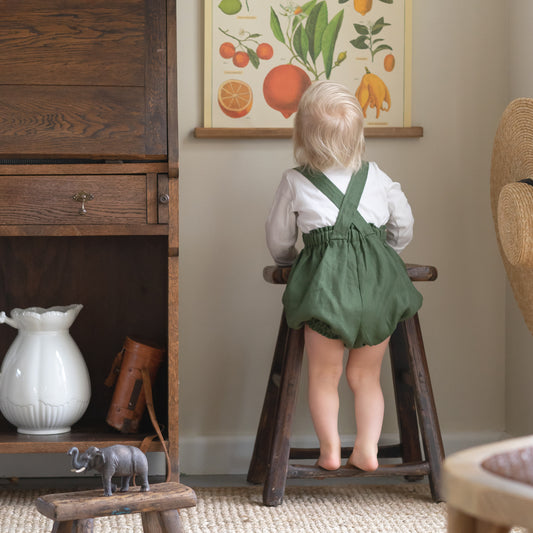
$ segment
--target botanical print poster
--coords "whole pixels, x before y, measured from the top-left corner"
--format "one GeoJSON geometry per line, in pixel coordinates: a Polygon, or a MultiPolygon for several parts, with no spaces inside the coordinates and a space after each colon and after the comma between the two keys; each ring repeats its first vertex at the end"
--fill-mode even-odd
{"type": "Polygon", "coordinates": [[[269,128],[292,127],[294,115],[301,95],[312,81],[328,79],[343,83],[357,96],[364,110],[367,127],[397,127],[410,126],[410,38],[411,0],[313,0],[306,2],[287,0],[205,0],[206,47],[204,127],[269,128]]]}

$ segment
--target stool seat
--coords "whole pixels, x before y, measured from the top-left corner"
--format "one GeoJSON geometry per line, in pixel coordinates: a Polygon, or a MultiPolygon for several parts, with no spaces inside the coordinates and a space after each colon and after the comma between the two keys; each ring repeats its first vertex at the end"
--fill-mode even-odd
{"type": "Polygon", "coordinates": [[[533,531],[533,435],[479,446],[455,453],[445,460],[443,472],[443,484],[448,506],[448,533],[508,533],[512,526],[521,526],[533,531]]]}
{"type": "MultiPolygon", "coordinates": [[[[351,466],[343,466],[337,470],[329,471],[316,466],[290,463],[290,459],[318,459],[319,448],[290,448],[290,436],[304,349],[304,329],[295,330],[288,327],[283,311],[278,336],[247,479],[252,483],[263,484],[263,504],[275,507],[282,503],[287,478],[313,478],[318,479],[340,477],[402,476],[409,480],[419,479],[423,476],[428,476],[434,501],[439,502],[445,500],[441,488],[441,469],[444,453],[442,441],[421,332],[418,314],[400,323],[391,337],[389,348],[400,440],[398,444],[379,447],[378,458],[402,458],[401,463],[380,465],[376,471],[366,472],[351,466]],[[420,439],[425,453],[423,458],[420,439]]],[[[437,269],[432,266],[406,264],[407,271],[412,281],[434,281],[437,277],[437,269]]],[[[275,284],[286,284],[292,267],[266,266],[263,271],[263,277],[267,282],[275,284]]],[[[341,453],[342,458],[348,458],[353,448],[342,448],[341,453]]]]}
{"type": "Polygon", "coordinates": [[[88,533],[93,532],[93,519],[97,517],[113,516],[122,514],[141,513],[144,533],[182,533],[183,530],[177,509],[196,506],[196,495],[191,488],[176,482],[166,483],[152,484],[149,492],[140,492],[140,487],[133,487],[128,492],[120,493],[115,493],[111,496],[104,496],[102,489],[45,495],[37,498],[35,504],[38,511],[45,516],[54,520],[53,533],[69,533],[73,531],[82,531],[88,533]]]}

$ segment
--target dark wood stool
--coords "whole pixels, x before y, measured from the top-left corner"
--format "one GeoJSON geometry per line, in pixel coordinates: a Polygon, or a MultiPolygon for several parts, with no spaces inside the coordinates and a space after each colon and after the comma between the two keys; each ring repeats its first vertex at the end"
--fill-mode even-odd
{"type": "MultiPolygon", "coordinates": [[[[282,503],[287,478],[324,478],[358,476],[403,476],[410,481],[428,475],[433,499],[437,502],[444,501],[441,486],[441,470],[444,452],[425,353],[418,315],[400,323],[391,338],[389,350],[390,354],[399,431],[399,444],[379,447],[378,458],[401,458],[401,463],[383,465],[373,472],[366,472],[351,466],[344,466],[334,471],[328,471],[316,466],[289,463],[289,459],[318,459],[319,449],[291,449],[289,441],[302,363],[304,346],[303,328],[297,330],[289,329],[283,312],[253,453],[247,478],[250,483],[264,484],[263,503],[272,507],[282,503]],[[423,444],[424,460],[421,451],[420,436],[423,444]]],[[[406,265],[410,278],[414,281],[434,281],[437,277],[437,269],[430,266],[406,265]]],[[[286,284],[291,268],[271,266],[264,269],[264,280],[276,284],[286,284]]],[[[342,458],[348,458],[353,448],[342,448],[342,458]]]]}
{"type": "Polygon", "coordinates": [[[108,497],[103,496],[103,489],[56,494],[48,494],[36,499],[36,507],[39,512],[54,521],[52,533],[93,533],[94,518],[134,513],[141,513],[143,529],[145,533],[184,533],[178,509],[196,506],[196,495],[192,489],[176,482],[152,484],[149,492],[140,492],[139,487],[135,487],[124,493],[116,493],[108,497]]]}

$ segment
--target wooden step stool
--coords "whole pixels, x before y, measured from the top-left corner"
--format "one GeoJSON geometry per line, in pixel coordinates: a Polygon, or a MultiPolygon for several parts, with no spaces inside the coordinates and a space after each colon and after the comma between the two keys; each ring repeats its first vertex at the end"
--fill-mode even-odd
{"type": "MultiPolygon", "coordinates": [[[[287,478],[324,478],[358,476],[404,476],[410,481],[428,475],[434,501],[439,502],[444,499],[441,487],[441,470],[444,452],[425,353],[418,315],[400,323],[391,338],[389,349],[390,354],[399,431],[399,444],[379,447],[378,458],[402,458],[401,464],[384,464],[373,472],[366,472],[351,466],[344,466],[334,471],[328,471],[316,466],[288,464],[290,459],[318,459],[319,449],[292,449],[289,442],[304,349],[304,329],[296,330],[288,328],[283,312],[253,453],[247,478],[250,483],[264,484],[263,503],[272,507],[282,503],[287,478]],[[420,436],[423,444],[425,459],[422,459],[420,436]]],[[[434,281],[438,271],[432,266],[406,265],[410,278],[414,281],[434,281]]],[[[263,274],[266,281],[276,284],[286,284],[291,267],[265,267],[263,274]]],[[[353,448],[342,448],[342,458],[348,458],[353,448]]]]}
{"type": "Polygon", "coordinates": [[[36,501],[36,508],[40,513],[54,521],[52,533],[93,533],[94,518],[99,517],[136,513],[141,513],[143,529],[144,533],[183,533],[183,527],[179,516],[178,509],[196,506],[196,495],[192,489],[176,482],[152,484],[149,492],[140,492],[140,487],[134,487],[124,493],[119,492],[107,497],[103,495],[103,489],[56,494],[50,494],[39,497],[36,501]]]}

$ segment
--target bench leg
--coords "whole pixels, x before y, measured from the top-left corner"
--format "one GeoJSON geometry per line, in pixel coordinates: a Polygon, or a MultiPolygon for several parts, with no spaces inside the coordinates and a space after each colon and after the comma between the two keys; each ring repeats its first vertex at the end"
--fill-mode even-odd
{"type": "Polygon", "coordinates": [[[180,517],[177,510],[171,510],[169,511],[141,513],[141,517],[144,533],[184,533],[184,531],[180,517]]]}
{"type": "Polygon", "coordinates": [[[92,519],[87,519],[70,521],[54,522],[52,530],[52,533],[93,533],[94,529],[94,519],[90,518],[92,519]]]}

